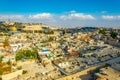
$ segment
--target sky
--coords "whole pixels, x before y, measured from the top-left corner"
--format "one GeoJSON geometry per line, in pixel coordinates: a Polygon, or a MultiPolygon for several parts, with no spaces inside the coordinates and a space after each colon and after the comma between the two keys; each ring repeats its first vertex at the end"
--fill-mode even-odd
{"type": "Polygon", "coordinates": [[[42,23],[54,26],[75,27],[80,26],[91,26],[102,27],[100,26],[107,27],[120,27],[120,0],[0,0],[0,21],[12,21],[16,22],[33,23],[42,23]]]}

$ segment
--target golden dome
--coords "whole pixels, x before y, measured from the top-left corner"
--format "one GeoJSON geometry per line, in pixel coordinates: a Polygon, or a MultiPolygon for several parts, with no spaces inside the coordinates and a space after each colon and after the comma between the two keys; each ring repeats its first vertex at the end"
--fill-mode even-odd
{"type": "Polygon", "coordinates": [[[13,26],[9,29],[12,31],[16,31],[18,29],[14,26],[13,26]]]}
{"type": "Polygon", "coordinates": [[[106,78],[98,78],[95,80],[106,80],[106,78]]]}

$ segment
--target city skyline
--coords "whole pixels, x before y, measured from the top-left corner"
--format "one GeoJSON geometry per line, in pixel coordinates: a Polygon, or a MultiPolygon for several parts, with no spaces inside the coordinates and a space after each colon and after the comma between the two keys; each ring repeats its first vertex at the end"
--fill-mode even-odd
{"type": "Polygon", "coordinates": [[[29,23],[27,22],[34,23],[42,23],[55,26],[64,26],[68,27],[75,26],[73,27],[80,26],[95,26],[100,27],[98,26],[116,27],[120,27],[120,22],[119,24],[120,19],[120,15],[119,6],[120,1],[118,0],[93,0],[89,1],[87,0],[71,0],[67,1],[63,0],[43,0],[45,1],[39,0],[33,0],[35,1],[29,0],[31,1],[25,0],[19,0],[21,1],[15,0],[1,0],[0,7],[0,21],[6,21],[8,20],[18,22],[22,22],[29,23]]]}

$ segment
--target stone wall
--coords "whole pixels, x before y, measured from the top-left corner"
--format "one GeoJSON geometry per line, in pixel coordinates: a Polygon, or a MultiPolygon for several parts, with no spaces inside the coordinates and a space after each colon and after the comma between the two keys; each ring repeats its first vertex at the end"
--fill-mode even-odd
{"type": "Polygon", "coordinates": [[[19,70],[8,74],[2,75],[2,80],[9,80],[14,78],[18,76],[18,75],[22,75],[22,71],[24,70],[19,70]]]}

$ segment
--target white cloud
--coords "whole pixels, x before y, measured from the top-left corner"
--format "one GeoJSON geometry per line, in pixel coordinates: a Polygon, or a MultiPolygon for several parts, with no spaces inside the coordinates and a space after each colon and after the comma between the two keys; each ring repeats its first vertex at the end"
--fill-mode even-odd
{"type": "Polygon", "coordinates": [[[0,20],[9,20],[7,19],[14,20],[20,20],[24,19],[24,16],[22,15],[0,15],[0,20]]]}
{"type": "Polygon", "coordinates": [[[76,13],[75,11],[73,12],[69,13],[71,14],[65,15],[60,16],[60,19],[67,20],[77,19],[80,20],[95,20],[95,19],[92,15],[88,14],[87,15],[82,13],[76,13]]]}
{"type": "Polygon", "coordinates": [[[118,16],[118,19],[120,19],[120,16],[118,16]]]}
{"type": "Polygon", "coordinates": [[[0,21],[4,21],[8,20],[17,22],[34,23],[44,23],[49,25],[60,26],[70,26],[68,27],[73,26],[96,26],[96,25],[100,26],[101,25],[110,26],[114,25],[112,26],[116,26],[118,25],[119,27],[120,23],[119,21],[120,19],[120,15],[105,15],[105,14],[103,15],[94,17],[93,15],[84,13],[81,13],[74,10],[68,12],[64,12],[60,14],[45,13],[31,14],[32,15],[28,14],[0,14],[0,21]],[[109,21],[110,20],[112,21],[109,21]]]}
{"type": "Polygon", "coordinates": [[[71,11],[59,14],[45,13],[31,14],[32,15],[28,14],[23,15],[19,14],[21,15],[14,14],[16,15],[13,14],[9,14],[5,15],[0,14],[0,21],[10,20],[13,21],[19,22],[23,22],[27,23],[25,22],[38,23],[44,23],[50,25],[68,26],[72,26],[83,25],[87,23],[88,23],[88,19],[89,20],[89,24],[92,24],[95,19],[95,17],[93,17],[93,16],[89,14],[79,13],[74,10],[71,11]]]}
{"type": "Polygon", "coordinates": [[[41,13],[39,14],[31,15],[30,14],[28,18],[33,19],[49,19],[53,18],[53,15],[49,13],[41,13]]]}
{"type": "Polygon", "coordinates": [[[107,15],[108,16],[103,15],[102,18],[105,19],[109,19],[109,20],[117,18],[115,16],[111,16],[107,15]]]}
{"type": "Polygon", "coordinates": [[[103,15],[102,18],[102,19],[109,20],[116,20],[120,19],[120,16],[107,15],[103,15]]]}

